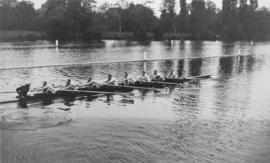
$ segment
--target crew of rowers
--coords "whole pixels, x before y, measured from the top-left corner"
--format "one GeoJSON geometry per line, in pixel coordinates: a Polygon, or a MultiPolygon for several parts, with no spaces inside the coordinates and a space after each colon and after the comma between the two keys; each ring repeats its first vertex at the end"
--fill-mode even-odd
{"type": "MultiPolygon", "coordinates": [[[[129,78],[128,74],[129,73],[125,72],[123,78],[117,82],[113,78],[111,74],[108,74],[107,79],[103,82],[100,84],[96,82],[91,78],[93,77],[89,77],[87,81],[84,85],[80,86],[77,86],[72,84],[70,79],[67,79],[65,85],[56,87],[54,85],[50,86],[48,85],[47,81],[43,81],[42,85],[41,87],[32,89],[31,91],[39,91],[45,94],[50,94],[55,92],[58,90],[74,90],[77,88],[89,88],[94,90],[95,89],[99,88],[100,86],[113,85],[118,85],[127,86],[131,84],[143,82],[158,81],[164,81],[165,77],[159,74],[157,70],[154,70],[152,75],[149,77],[144,70],[138,79],[134,81],[133,79],[129,78]]],[[[30,84],[23,85],[25,86],[20,87],[16,90],[20,97],[21,96],[26,96],[26,95],[29,90],[30,84]]],[[[178,77],[177,75],[174,71],[170,71],[166,78],[174,78],[178,77]]]]}

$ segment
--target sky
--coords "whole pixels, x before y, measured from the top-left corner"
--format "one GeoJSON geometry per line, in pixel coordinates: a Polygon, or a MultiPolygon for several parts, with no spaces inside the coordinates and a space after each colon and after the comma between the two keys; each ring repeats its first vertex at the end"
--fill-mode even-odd
{"type": "MultiPolygon", "coordinates": [[[[158,16],[159,15],[160,5],[162,1],[163,0],[153,0],[154,2],[152,6],[151,7],[155,12],[158,16]]],[[[264,6],[268,8],[270,8],[270,0],[258,0],[259,6],[260,7],[264,6]]],[[[35,8],[40,8],[43,3],[47,1],[45,0],[27,0],[33,2],[35,6],[35,8]]],[[[96,0],[98,6],[103,3],[105,2],[114,3],[120,1],[118,0],[96,0]]],[[[211,0],[218,6],[216,7],[221,8],[222,0],[211,0]]],[[[146,0],[128,0],[126,1],[137,3],[142,3],[146,0]]],[[[179,0],[176,0],[177,6],[175,7],[179,7],[179,0]]],[[[187,2],[189,2],[192,0],[187,0],[187,2]]],[[[19,0],[17,1],[21,1],[23,0],[19,0]]]]}

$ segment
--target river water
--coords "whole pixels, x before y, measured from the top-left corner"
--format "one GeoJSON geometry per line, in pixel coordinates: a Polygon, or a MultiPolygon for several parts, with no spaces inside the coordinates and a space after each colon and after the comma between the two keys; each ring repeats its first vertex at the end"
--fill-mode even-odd
{"type": "MultiPolygon", "coordinates": [[[[93,76],[97,82],[106,79],[106,74],[110,73],[116,78],[120,78],[126,70],[135,79],[145,68],[149,75],[155,68],[164,75],[173,69],[183,76],[189,76],[211,74],[212,78],[185,85],[181,88],[177,87],[169,91],[163,90],[159,93],[151,91],[146,92],[135,90],[132,96],[113,95],[109,97],[101,95],[89,98],[71,99],[57,99],[49,102],[39,101],[28,104],[26,109],[15,103],[0,104],[1,136],[0,142],[1,146],[0,156],[3,163],[16,162],[20,163],[51,162],[179,162],[253,162],[266,163],[270,162],[270,85],[270,58],[269,54],[270,42],[211,42],[174,41],[170,43],[154,41],[148,42],[122,41],[106,41],[94,44],[78,43],[66,43],[60,44],[59,48],[55,48],[53,42],[39,41],[31,42],[0,43],[0,92],[11,91],[25,82],[30,80],[33,87],[39,86],[44,79],[59,86],[69,77],[75,85],[84,83],[88,76],[93,76]]],[[[0,102],[14,99],[16,95],[0,93],[0,102]]]]}

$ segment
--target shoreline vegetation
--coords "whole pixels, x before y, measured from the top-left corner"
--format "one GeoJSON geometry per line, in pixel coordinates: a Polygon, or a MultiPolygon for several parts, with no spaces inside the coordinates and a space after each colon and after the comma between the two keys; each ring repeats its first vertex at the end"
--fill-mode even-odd
{"type": "MultiPolygon", "coordinates": [[[[51,40],[47,36],[45,31],[36,31],[16,30],[6,30],[4,31],[0,31],[0,42],[11,41],[28,41],[47,40],[51,40]]],[[[185,33],[166,33],[162,34],[161,38],[157,39],[156,39],[154,34],[149,32],[150,33],[146,33],[146,37],[142,40],[195,40],[193,39],[191,34],[185,33]]],[[[133,32],[102,32],[100,40],[139,40],[141,38],[137,38],[133,32]]],[[[216,38],[210,39],[208,40],[218,40],[221,38],[217,37],[216,38]]],[[[67,41],[75,41],[73,40],[64,40],[67,41]]],[[[78,39],[80,40],[78,41],[84,41],[82,40],[78,39]]],[[[99,40],[95,40],[95,41],[99,41],[99,40]]]]}
{"type": "Polygon", "coordinates": [[[163,0],[160,7],[161,15],[157,17],[150,5],[154,2],[149,0],[142,4],[136,4],[124,0],[120,0],[113,4],[107,2],[97,7],[95,0],[47,0],[40,9],[34,9],[32,2],[28,1],[6,0],[0,1],[0,17],[1,21],[0,28],[0,41],[17,41],[48,40],[71,41],[77,40],[90,42],[104,39],[127,40],[219,40],[228,41],[251,40],[259,40],[261,41],[270,40],[270,12],[268,8],[262,7],[258,8],[258,0],[248,0],[244,1],[232,0],[222,0],[222,9],[217,8],[215,4],[209,0],[193,0],[189,3],[184,0],[179,0],[180,10],[176,12],[176,0],[163,0]]]}

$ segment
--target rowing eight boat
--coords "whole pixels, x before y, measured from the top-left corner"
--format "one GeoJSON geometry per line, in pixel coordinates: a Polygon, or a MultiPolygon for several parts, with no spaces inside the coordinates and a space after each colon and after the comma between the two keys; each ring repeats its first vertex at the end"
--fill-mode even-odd
{"type": "MultiPolygon", "coordinates": [[[[113,95],[113,94],[126,95],[126,96],[131,94],[127,93],[128,92],[135,90],[133,89],[150,90],[158,91],[157,87],[158,88],[164,88],[169,85],[175,86],[176,85],[196,79],[204,79],[209,78],[212,76],[210,75],[203,75],[201,76],[197,76],[185,78],[167,78],[163,81],[140,82],[131,83],[130,85],[126,86],[119,85],[115,85],[101,84],[100,88],[95,88],[95,89],[87,87],[81,88],[77,90],[59,90],[54,93],[46,94],[40,93],[36,93],[32,95],[27,96],[27,98],[23,100],[31,101],[36,100],[42,100],[58,98],[74,97],[82,95],[85,96],[90,96],[98,94],[113,95]]],[[[19,101],[19,99],[15,100],[5,101],[0,102],[0,104],[19,101]]]]}

